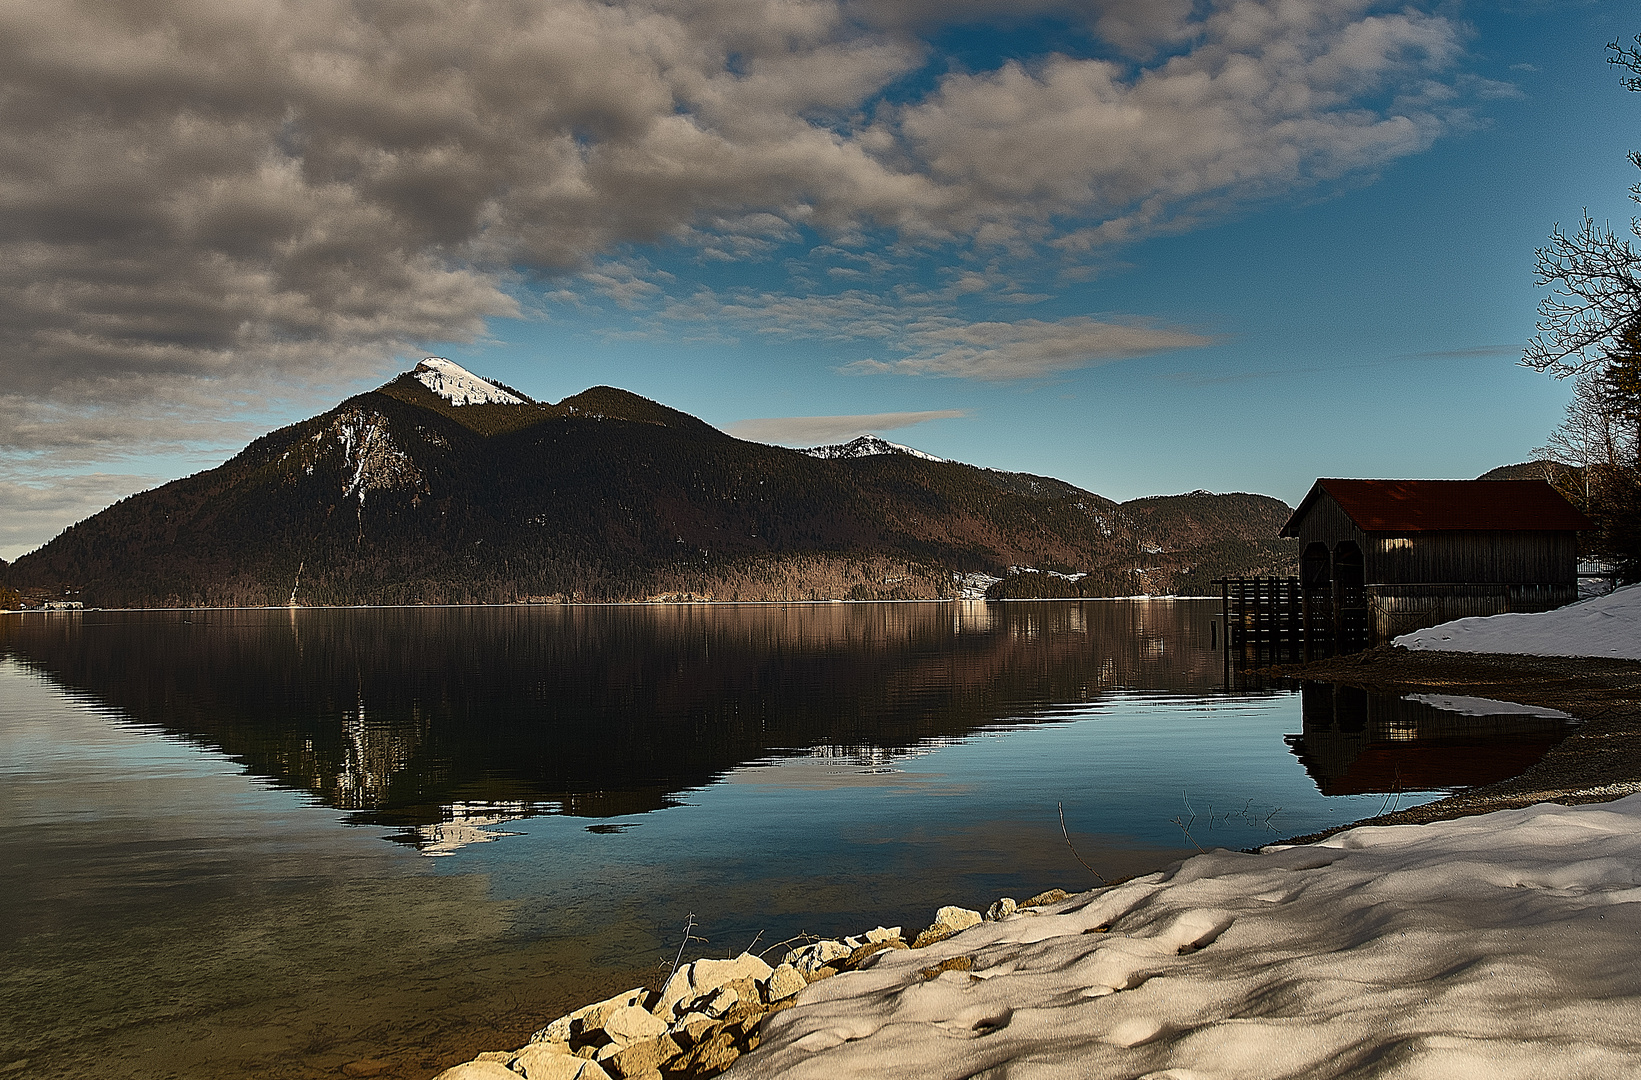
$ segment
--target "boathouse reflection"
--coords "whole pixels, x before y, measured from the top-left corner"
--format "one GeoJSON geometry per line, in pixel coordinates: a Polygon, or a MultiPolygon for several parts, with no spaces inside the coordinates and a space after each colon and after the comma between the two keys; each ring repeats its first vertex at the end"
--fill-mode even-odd
{"type": "Polygon", "coordinates": [[[1375,694],[1355,686],[1309,682],[1302,685],[1302,734],[1286,736],[1288,743],[1324,796],[1449,790],[1497,782],[1520,774],[1566,736],[1577,722],[1564,713],[1483,699],[1430,694],[1409,695],[1375,694]]]}

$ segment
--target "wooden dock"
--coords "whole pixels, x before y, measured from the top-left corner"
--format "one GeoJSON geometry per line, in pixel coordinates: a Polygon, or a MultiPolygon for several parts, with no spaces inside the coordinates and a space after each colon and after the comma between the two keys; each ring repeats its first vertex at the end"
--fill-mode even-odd
{"type": "Polygon", "coordinates": [[[1222,589],[1225,656],[1227,666],[1231,665],[1233,655],[1245,663],[1254,666],[1302,658],[1305,638],[1304,606],[1299,577],[1235,577],[1214,580],[1222,589]]]}

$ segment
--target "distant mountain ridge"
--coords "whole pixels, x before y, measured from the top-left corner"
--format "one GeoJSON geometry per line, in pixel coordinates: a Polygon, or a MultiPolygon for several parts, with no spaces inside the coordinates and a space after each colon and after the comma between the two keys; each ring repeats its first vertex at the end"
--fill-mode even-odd
{"type": "Polygon", "coordinates": [[[734,438],[687,414],[615,387],[595,387],[554,404],[542,403],[437,357],[320,415],[258,438],[223,465],[129,498],[73,526],[0,572],[5,583],[37,594],[70,595],[92,606],[440,603],[674,599],[780,600],[936,598],[957,593],[956,575],[983,573],[1004,577],[995,590],[1006,596],[1017,578],[1052,575],[1004,575],[1010,565],[1080,574],[1073,595],[1201,592],[1209,574],[1292,572],[1292,544],[1274,538],[1289,508],[1265,496],[1195,494],[1118,503],[1052,478],[991,470],[893,449],[825,457],[734,438]]]}
{"type": "Polygon", "coordinates": [[[1477,478],[1483,480],[1543,480],[1563,490],[1577,487],[1583,480],[1584,470],[1580,467],[1549,460],[1539,459],[1532,461],[1494,468],[1477,478]]]}

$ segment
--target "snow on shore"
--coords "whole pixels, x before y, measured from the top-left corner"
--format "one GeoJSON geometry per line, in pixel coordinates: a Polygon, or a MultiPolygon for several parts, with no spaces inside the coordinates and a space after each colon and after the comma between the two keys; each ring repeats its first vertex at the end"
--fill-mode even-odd
{"type": "Polygon", "coordinates": [[[1397,637],[1393,643],[1413,650],[1641,659],[1641,584],[1550,611],[1531,614],[1516,613],[1460,619],[1397,637]]]}
{"type": "Polygon", "coordinates": [[[730,1077],[836,1080],[877,1077],[1142,1078],[1161,1080],[1312,1078],[1609,1078],[1641,1074],[1641,794],[1603,805],[1568,808],[1552,804],[1421,826],[1361,827],[1312,846],[1272,849],[1259,856],[1213,851],[1160,873],[1070,898],[1039,913],[989,921],[927,948],[880,952],[856,971],[808,985],[794,1009],[768,1018],[762,1047],[738,1061],[730,1077]]]}

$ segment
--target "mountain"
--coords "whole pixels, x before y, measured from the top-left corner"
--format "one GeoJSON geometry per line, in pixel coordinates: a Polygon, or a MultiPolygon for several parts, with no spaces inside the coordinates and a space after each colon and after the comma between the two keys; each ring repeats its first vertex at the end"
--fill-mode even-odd
{"type": "Polygon", "coordinates": [[[866,434],[848,443],[819,446],[806,449],[801,452],[811,456],[824,459],[844,459],[889,454],[904,454],[930,461],[941,461],[945,460],[907,446],[887,441],[874,434],[866,434]]]}
{"type": "Polygon", "coordinates": [[[1061,573],[1012,573],[986,591],[989,599],[1061,598],[1124,595],[1217,595],[1220,589],[1211,583],[1220,577],[1266,575],[1289,576],[1296,572],[1297,542],[1276,536],[1293,508],[1271,497],[1243,493],[1215,494],[1200,490],[1185,494],[1136,499],[1119,505],[1114,523],[1132,539],[1132,546],[1119,558],[1097,562],[1074,576],[1066,567],[1051,568],[1061,573]]]}
{"type": "Polygon", "coordinates": [[[1114,594],[1171,590],[1209,565],[1251,573],[1233,557],[1243,544],[1261,566],[1294,553],[1272,539],[1288,508],[1257,496],[1189,495],[1120,505],[1061,481],[894,452],[830,458],[736,439],[691,416],[623,390],[600,386],[549,405],[435,357],[381,387],[255,441],[221,466],[131,497],[75,525],[4,570],[5,583],[34,595],[70,593],[90,606],[425,603],[716,598],[738,600],[929,598],[954,594],[954,574],[1001,574],[1012,565],[1088,574],[1077,585],[1114,594]]]}
{"type": "Polygon", "coordinates": [[[457,406],[484,404],[522,405],[531,404],[530,399],[499,384],[469,372],[445,358],[429,357],[422,361],[411,373],[411,377],[421,383],[436,395],[457,406]]]}
{"type": "Polygon", "coordinates": [[[1498,467],[1488,471],[1477,478],[1483,480],[1544,480],[1561,489],[1577,488],[1583,481],[1583,468],[1549,460],[1540,459],[1523,463],[1498,467]]]}

